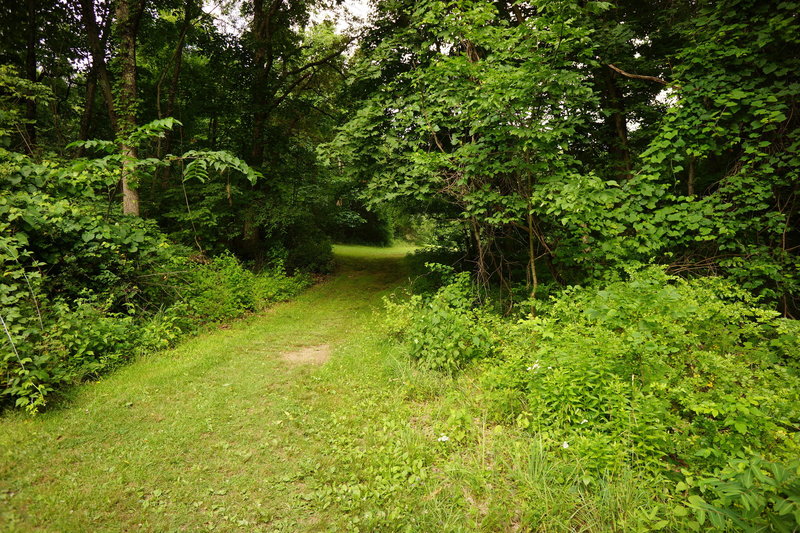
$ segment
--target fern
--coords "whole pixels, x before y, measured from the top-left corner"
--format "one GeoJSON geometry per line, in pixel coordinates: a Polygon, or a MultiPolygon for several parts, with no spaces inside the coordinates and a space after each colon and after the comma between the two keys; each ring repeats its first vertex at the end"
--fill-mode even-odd
{"type": "Polygon", "coordinates": [[[192,161],[186,167],[184,171],[184,181],[191,179],[197,179],[204,183],[209,178],[210,171],[214,171],[217,174],[221,174],[227,171],[233,171],[244,175],[253,185],[259,178],[263,177],[261,173],[255,170],[242,160],[228,152],[222,151],[190,151],[183,154],[180,159],[192,161]]]}

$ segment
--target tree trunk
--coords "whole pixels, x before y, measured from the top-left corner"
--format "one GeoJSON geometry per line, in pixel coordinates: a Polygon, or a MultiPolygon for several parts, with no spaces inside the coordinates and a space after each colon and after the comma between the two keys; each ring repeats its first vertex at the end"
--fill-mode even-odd
{"type": "MultiPolygon", "coordinates": [[[[37,81],[37,68],[36,56],[37,34],[36,0],[27,0],[27,11],[28,23],[26,45],[25,72],[27,79],[33,82],[37,81]]],[[[27,152],[31,153],[35,150],[37,133],[36,125],[37,113],[37,105],[35,99],[30,99],[26,101],[26,116],[27,122],[25,126],[25,143],[27,152]]]]}
{"type": "Polygon", "coordinates": [[[270,95],[268,85],[274,62],[273,45],[272,41],[273,33],[273,19],[284,0],[270,0],[267,11],[265,11],[264,0],[253,0],[253,19],[252,28],[255,41],[254,64],[256,69],[253,88],[253,125],[250,163],[254,165],[262,165],[264,156],[264,133],[268,117],[268,102],[270,95]]]}
{"type": "MultiPolygon", "coordinates": [[[[92,68],[87,75],[85,99],[85,104],[81,119],[79,131],[79,140],[87,140],[90,136],[95,96],[96,95],[97,79],[95,70],[92,68]]],[[[78,151],[78,157],[83,156],[84,150],[82,146],[78,151]]]]}
{"type": "Polygon", "coordinates": [[[535,300],[538,287],[538,278],[535,260],[536,262],[535,244],[536,234],[534,229],[532,207],[529,200],[527,209],[528,243],[529,265],[531,284],[530,299],[531,297],[531,315],[536,316],[536,307],[535,300]]]}
{"type": "Polygon", "coordinates": [[[615,80],[616,74],[608,69],[603,69],[602,74],[605,85],[605,99],[610,112],[610,117],[607,118],[607,123],[614,132],[616,140],[612,142],[611,149],[612,154],[617,161],[617,172],[620,179],[625,180],[630,179],[632,172],[632,163],[628,141],[628,133],[624,105],[621,92],[617,86],[615,80]]]}
{"type": "Polygon", "coordinates": [[[212,150],[216,150],[217,144],[217,140],[218,118],[216,112],[216,110],[212,111],[212,116],[210,122],[210,146],[212,150]]]}
{"type": "Polygon", "coordinates": [[[119,0],[116,9],[116,20],[120,41],[120,53],[121,71],[119,95],[118,121],[120,137],[120,150],[124,157],[121,176],[123,200],[123,214],[136,216],[140,215],[139,197],[135,173],[135,161],[137,157],[137,147],[126,142],[125,138],[136,128],[136,39],[138,28],[138,24],[144,2],[139,3],[134,0],[119,0]]]}
{"type": "Polygon", "coordinates": [[[486,266],[486,251],[481,238],[479,225],[476,219],[473,216],[470,220],[475,245],[477,252],[477,265],[478,269],[477,276],[479,282],[484,288],[488,283],[488,274],[486,266]]]}
{"type": "MultiPolygon", "coordinates": [[[[184,17],[178,41],[173,56],[172,74],[168,89],[166,106],[163,115],[161,110],[160,93],[160,86],[166,72],[162,76],[158,83],[158,90],[157,105],[159,118],[175,116],[176,105],[182,62],[182,55],[185,47],[186,35],[194,17],[195,10],[194,0],[186,0],[184,7],[184,17]]],[[[159,143],[158,156],[162,158],[171,152],[174,135],[172,131],[166,131],[163,142],[159,143]]],[[[170,167],[164,167],[159,170],[161,187],[165,189],[169,186],[170,167]]]]}
{"type": "Polygon", "coordinates": [[[87,40],[88,47],[92,58],[92,69],[94,70],[97,82],[101,89],[112,129],[115,135],[118,133],[118,127],[113,95],[111,79],[105,60],[105,47],[98,28],[95,16],[95,9],[94,0],[80,0],[82,18],[87,40]]]}

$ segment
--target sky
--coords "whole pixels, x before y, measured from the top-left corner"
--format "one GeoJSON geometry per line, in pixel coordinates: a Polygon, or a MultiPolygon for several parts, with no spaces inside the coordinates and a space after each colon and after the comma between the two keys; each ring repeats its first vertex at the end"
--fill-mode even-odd
{"type": "Polygon", "coordinates": [[[312,16],[312,21],[317,22],[329,18],[333,18],[336,23],[336,27],[337,31],[341,32],[358,27],[364,24],[370,12],[371,8],[368,0],[345,0],[339,9],[333,10],[328,9],[322,10],[312,16]]]}
{"type": "MultiPolygon", "coordinates": [[[[313,14],[311,18],[312,22],[320,22],[328,18],[334,19],[337,31],[344,32],[350,29],[354,29],[364,25],[371,9],[369,0],[345,0],[337,9],[323,9],[313,14]]],[[[226,10],[225,6],[231,4],[230,0],[204,0],[204,11],[214,16],[218,28],[226,33],[241,34],[246,28],[248,21],[243,19],[239,16],[238,7],[226,10]]]]}

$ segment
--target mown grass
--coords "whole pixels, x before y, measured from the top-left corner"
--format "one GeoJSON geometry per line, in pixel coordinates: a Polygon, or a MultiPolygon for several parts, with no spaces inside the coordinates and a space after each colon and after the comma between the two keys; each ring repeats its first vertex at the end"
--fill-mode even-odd
{"type": "Polygon", "coordinates": [[[36,417],[11,412],[0,419],[0,531],[388,531],[611,530],[624,528],[627,518],[647,504],[646,492],[621,476],[616,483],[590,493],[575,489],[581,461],[567,453],[549,457],[536,442],[510,428],[489,425],[481,406],[480,392],[467,374],[457,380],[415,368],[398,346],[391,345],[376,326],[380,297],[405,282],[403,258],[409,247],[377,248],[342,246],[336,248],[338,273],[290,302],[191,339],[177,348],[142,359],[100,381],[77,388],[64,405],[36,417]],[[330,360],[322,366],[288,363],[280,354],[323,343],[334,347],[330,360]]]}

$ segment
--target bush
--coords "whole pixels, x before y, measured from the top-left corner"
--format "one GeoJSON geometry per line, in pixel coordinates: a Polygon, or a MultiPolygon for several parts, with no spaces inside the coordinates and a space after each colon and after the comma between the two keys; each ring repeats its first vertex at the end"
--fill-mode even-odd
{"type": "Polygon", "coordinates": [[[581,458],[583,484],[599,483],[604,477],[634,469],[657,485],[673,488],[662,496],[682,502],[691,494],[689,508],[680,503],[663,513],[681,525],[679,529],[701,528],[707,518],[714,527],[769,527],[789,531],[797,518],[797,464],[790,462],[800,456],[800,438],[796,430],[800,416],[800,342],[797,322],[780,318],[776,312],[762,308],[751,296],[722,279],[706,278],[686,281],[666,275],[662,268],[651,267],[627,272],[627,279],[600,287],[568,288],[550,302],[539,317],[502,321],[477,307],[466,274],[459,274],[431,297],[414,296],[405,303],[390,302],[390,333],[408,343],[411,355],[429,367],[451,371],[477,360],[484,403],[495,420],[525,429],[557,453],[569,453],[581,458]]]}
{"type": "Polygon", "coordinates": [[[412,357],[428,368],[452,373],[467,366],[470,362],[491,355],[495,349],[491,338],[492,318],[488,312],[476,306],[476,297],[468,272],[454,273],[451,268],[432,264],[449,282],[429,298],[415,297],[404,304],[389,301],[389,310],[396,318],[388,324],[387,331],[406,340],[412,357]]]}
{"type": "Polygon", "coordinates": [[[331,239],[310,223],[304,223],[290,229],[291,240],[287,245],[288,252],[285,265],[291,271],[308,271],[322,273],[332,272],[333,256],[331,239]]]}
{"type": "Polygon", "coordinates": [[[661,269],[652,268],[630,273],[630,280],[609,285],[602,290],[574,289],[565,292],[555,303],[546,317],[519,322],[483,378],[497,414],[503,418],[515,417],[537,429],[543,426],[555,429],[560,438],[590,443],[597,438],[608,439],[613,453],[595,465],[600,470],[617,466],[623,461],[644,465],[659,473],[688,464],[706,471],[723,466],[729,457],[745,457],[754,449],[778,458],[798,453],[800,446],[796,436],[787,433],[785,427],[798,419],[800,380],[785,345],[798,343],[787,336],[785,322],[772,312],[760,308],[744,294],[719,279],[684,281],[669,277],[661,269]]]}
{"type": "Polygon", "coordinates": [[[180,270],[181,276],[163,274],[163,279],[181,298],[153,313],[138,314],[134,304],[127,304],[125,312],[112,311],[108,298],[105,302],[89,295],[70,304],[64,299],[53,300],[37,289],[39,278],[30,273],[27,277],[35,282],[27,289],[22,271],[11,271],[24,283],[11,286],[0,284],[0,297],[16,304],[4,309],[4,354],[0,362],[0,397],[35,412],[46,404],[46,397],[60,387],[88,378],[94,378],[140,355],[168,347],[184,334],[205,323],[235,318],[245,313],[263,309],[275,302],[290,299],[310,284],[310,277],[303,275],[291,277],[284,274],[281,266],[256,274],[246,270],[236,258],[230,255],[222,255],[205,264],[197,264],[185,259],[180,270]],[[36,310],[41,310],[41,324],[36,310]]]}
{"type": "Polygon", "coordinates": [[[790,460],[787,465],[766,461],[758,455],[743,459],[732,459],[712,476],[696,480],[693,476],[687,475],[685,481],[678,484],[677,488],[687,494],[685,506],[676,506],[673,511],[676,521],[686,529],[694,531],[708,530],[709,524],[718,530],[763,531],[797,531],[800,526],[800,460],[790,460]]]}
{"type": "Polygon", "coordinates": [[[190,272],[184,291],[187,304],[195,321],[200,323],[217,321],[240,316],[245,313],[260,310],[273,303],[292,298],[310,284],[310,278],[306,275],[286,276],[280,263],[272,268],[256,274],[244,268],[239,260],[230,254],[224,254],[215,258],[209,263],[195,266],[190,272]]]}
{"type": "Polygon", "coordinates": [[[0,407],[11,403],[34,412],[44,406],[47,397],[61,386],[106,372],[138,355],[168,346],[183,334],[204,323],[232,318],[297,294],[309,281],[306,276],[286,277],[281,265],[257,275],[247,270],[232,255],[223,255],[206,264],[189,261],[186,249],[170,244],[152,223],[112,214],[105,203],[105,188],[116,184],[116,178],[103,171],[94,172],[62,167],[56,162],[35,163],[23,155],[0,151],[0,301],[0,407]]]}

